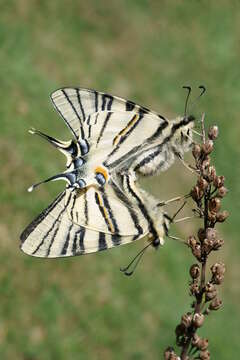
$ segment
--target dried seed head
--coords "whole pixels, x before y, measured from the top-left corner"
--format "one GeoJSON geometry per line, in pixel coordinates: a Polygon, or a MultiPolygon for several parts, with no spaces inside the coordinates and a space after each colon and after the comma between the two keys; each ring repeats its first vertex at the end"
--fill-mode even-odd
{"type": "Polygon", "coordinates": [[[215,224],[216,220],[216,214],[215,213],[211,213],[211,211],[208,215],[208,217],[209,221],[213,224],[215,224]]]}
{"type": "Polygon", "coordinates": [[[200,262],[201,258],[201,254],[202,256],[201,252],[201,248],[200,244],[195,244],[197,245],[193,248],[192,249],[192,253],[200,262]]]}
{"type": "Polygon", "coordinates": [[[217,239],[214,244],[213,250],[218,250],[223,246],[224,242],[224,240],[222,239],[217,239]]]}
{"type": "Polygon", "coordinates": [[[184,335],[186,331],[186,327],[181,323],[177,325],[175,329],[175,333],[177,337],[178,339],[179,337],[184,335]]]}
{"type": "Polygon", "coordinates": [[[213,283],[218,285],[222,284],[222,283],[224,279],[224,275],[215,275],[212,279],[213,283]]]}
{"type": "Polygon", "coordinates": [[[195,237],[193,235],[189,236],[189,237],[187,241],[189,247],[194,248],[195,248],[196,244],[197,246],[197,241],[195,237]]]}
{"type": "Polygon", "coordinates": [[[212,152],[214,145],[213,141],[209,139],[210,140],[206,140],[206,141],[202,146],[202,152],[206,155],[210,154],[212,152]]]}
{"type": "Polygon", "coordinates": [[[205,239],[206,235],[205,230],[202,228],[201,227],[198,231],[198,237],[200,241],[203,241],[205,239]]]}
{"type": "Polygon", "coordinates": [[[199,187],[200,191],[204,191],[208,186],[208,182],[202,177],[200,177],[197,182],[197,186],[199,187]]]}
{"type": "Polygon", "coordinates": [[[187,328],[191,325],[192,321],[192,315],[189,311],[188,313],[183,315],[181,319],[181,325],[182,325],[186,328],[187,328]]]}
{"type": "Polygon", "coordinates": [[[203,351],[201,351],[199,355],[199,359],[204,360],[210,360],[210,352],[207,350],[203,351]]]}
{"type": "Polygon", "coordinates": [[[211,251],[214,246],[214,240],[208,239],[204,239],[204,241],[202,243],[202,251],[206,254],[207,254],[211,251]]]}
{"type": "Polygon", "coordinates": [[[209,169],[210,163],[210,157],[208,156],[207,155],[204,161],[203,161],[201,165],[201,169],[203,172],[209,169]]]}
{"type": "Polygon", "coordinates": [[[228,211],[225,210],[217,214],[216,215],[216,221],[219,222],[223,222],[227,219],[229,215],[228,211]]]}
{"type": "Polygon", "coordinates": [[[217,291],[215,285],[211,284],[213,283],[208,282],[205,287],[205,300],[208,301],[212,300],[213,299],[217,296],[217,291]]]}
{"type": "Polygon", "coordinates": [[[165,350],[164,355],[164,360],[177,360],[178,358],[174,351],[174,349],[175,348],[169,347],[165,350]]]}
{"type": "Polygon", "coordinates": [[[201,351],[203,351],[207,350],[209,342],[208,343],[208,339],[204,338],[202,338],[201,340],[200,338],[199,344],[198,346],[201,351]]]}
{"type": "Polygon", "coordinates": [[[198,328],[202,326],[204,321],[204,317],[205,318],[203,314],[201,313],[195,313],[193,317],[193,325],[198,328]]]}
{"type": "Polygon", "coordinates": [[[217,309],[221,308],[222,304],[222,301],[218,298],[217,297],[213,299],[210,304],[209,307],[210,310],[219,310],[217,309]]]}
{"type": "Polygon", "coordinates": [[[199,159],[199,158],[201,154],[201,149],[200,145],[196,144],[193,145],[192,153],[195,159],[199,159]]]}
{"type": "Polygon", "coordinates": [[[211,266],[211,268],[210,268],[213,275],[224,275],[226,269],[225,268],[225,264],[221,262],[217,263],[216,263],[211,266]]]}
{"type": "Polygon", "coordinates": [[[190,268],[190,272],[189,270],[190,276],[193,278],[191,279],[195,279],[199,278],[200,274],[200,266],[197,264],[193,264],[190,268]]]}
{"type": "Polygon", "coordinates": [[[191,196],[194,201],[197,201],[201,199],[203,195],[203,191],[197,186],[194,186],[190,193],[191,196]]]}
{"type": "Polygon", "coordinates": [[[217,139],[219,133],[218,126],[214,125],[215,126],[211,126],[209,129],[208,134],[209,139],[213,140],[217,139]]]}
{"type": "Polygon", "coordinates": [[[199,293],[199,286],[197,282],[192,282],[194,283],[190,284],[190,293],[194,296],[198,295],[199,293]]]}
{"type": "Polygon", "coordinates": [[[228,191],[224,186],[222,186],[218,189],[218,193],[217,193],[219,197],[223,198],[225,195],[226,197],[226,195],[228,191]]]}
{"type": "Polygon", "coordinates": [[[221,206],[221,200],[217,197],[212,198],[209,202],[209,208],[210,212],[216,213],[220,210],[221,206]]]}
{"type": "Polygon", "coordinates": [[[208,178],[210,181],[214,181],[214,180],[216,177],[216,170],[214,166],[209,166],[208,171],[208,178]]]}
{"type": "Polygon", "coordinates": [[[224,176],[216,176],[213,181],[213,183],[216,188],[220,188],[220,187],[224,186],[224,182],[225,180],[224,176]]]}
{"type": "Polygon", "coordinates": [[[212,228],[207,228],[206,231],[206,237],[207,239],[215,241],[218,235],[218,233],[216,229],[212,228]]]}
{"type": "Polygon", "coordinates": [[[201,339],[195,332],[192,338],[192,344],[194,347],[198,347],[198,345],[201,339]]]}

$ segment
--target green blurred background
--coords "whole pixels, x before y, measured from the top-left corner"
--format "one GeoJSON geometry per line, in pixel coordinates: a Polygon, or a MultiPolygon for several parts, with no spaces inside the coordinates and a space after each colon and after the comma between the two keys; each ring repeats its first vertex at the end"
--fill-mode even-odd
{"type": "MultiPolygon", "coordinates": [[[[184,311],[188,311],[191,300],[188,294],[188,268],[192,261],[191,253],[181,245],[170,240],[157,252],[149,250],[133,278],[126,278],[118,271],[143,246],[144,241],[91,256],[52,260],[44,260],[28,257],[19,251],[19,233],[63,188],[63,183],[47,184],[29,195],[26,190],[31,184],[63,170],[65,159],[40,139],[29,136],[27,130],[32,126],[62,139],[69,139],[70,134],[50,103],[48,96],[56,88],[72,85],[93,88],[125,97],[149,107],[170,118],[183,113],[185,94],[181,87],[184,83],[192,85],[197,96],[197,85],[204,84],[208,91],[194,109],[198,117],[204,110],[208,122],[220,126],[220,137],[216,143],[215,161],[218,173],[226,175],[229,191],[223,206],[232,214],[228,222],[220,227],[226,242],[225,248],[214,257],[226,261],[227,271],[222,296],[225,307],[208,318],[202,332],[209,339],[212,359],[234,359],[240,349],[239,340],[240,305],[239,256],[240,167],[239,158],[240,121],[240,5],[238,1],[202,1],[92,0],[86,1],[0,0],[0,11],[0,189],[0,358],[30,360],[71,359],[161,359],[164,349],[175,342],[174,329],[184,311]]],[[[175,164],[172,169],[158,177],[144,180],[144,186],[164,200],[187,192],[196,179],[180,165],[175,164]]],[[[185,237],[197,228],[197,223],[186,223],[173,229],[172,233],[185,237]]]]}

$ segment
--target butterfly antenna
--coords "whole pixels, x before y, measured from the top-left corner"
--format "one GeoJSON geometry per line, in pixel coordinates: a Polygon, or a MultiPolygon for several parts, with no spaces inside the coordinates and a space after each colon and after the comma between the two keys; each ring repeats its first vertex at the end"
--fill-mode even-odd
{"type": "Polygon", "coordinates": [[[184,115],[184,117],[186,117],[187,111],[187,107],[189,98],[191,91],[192,90],[190,86],[183,86],[184,89],[187,89],[188,92],[187,95],[185,102],[184,115]]]}
{"type": "Polygon", "coordinates": [[[137,266],[142,258],[146,250],[152,243],[149,243],[141,250],[140,251],[131,261],[125,268],[120,268],[120,271],[124,273],[127,276],[131,276],[134,272],[136,270],[137,266]],[[130,272],[129,269],[130,269],[133,264],[133,268],[130,272]]]}
{"type": "Polygon", "coordinates": [[[198,102],[199,98],[206,92],[206,87],[204,85],[200,85],[198,88],[201,90],[200,94],[197,96],[195,100],[193,100],[193,102],[191,104],[191,109],[193,109],[194,105],[198,102]]]}

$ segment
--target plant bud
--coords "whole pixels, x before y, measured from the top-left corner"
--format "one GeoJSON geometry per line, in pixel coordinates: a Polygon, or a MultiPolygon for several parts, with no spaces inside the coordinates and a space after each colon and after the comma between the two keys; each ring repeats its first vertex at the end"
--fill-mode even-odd
{"type": "Polygon", "coordinates": [[[187,241],[189,247],[194,248],[195,248],[196,244],[197,246],[197,241],[195,237],[193,235],[189,236],[189,237],[187,241]]]}
{"type": "Polygon", "coordinates": [[[203,351],[201,351],[199,355],[199,359],[204,360],[210,360],[210,352],[207,350],[203,351]]]}
{"type": "Polygon", "coordinates": [[[208,134],[209,139],[213,140],[217,139],[219,132],[218,126],[214,125],[215,126],[211,126],[209,129],[208,134]]]}
{"type": "Polygon", "coordinates": [[[204,338],[200,339],[198,348],[202,351],[203,351],[207,350],[209,342],[208,343],[208,339],[204,338]]]}
{"type": "Polygon", "coordinates": [[[178,358],[174,351],[174,349],[175,348],[169,347],[165,350],[164,355],[164,360],[177,360],[178,358]]]}
{"type": "Polygon", "coordinates": [[[225,210],[217,214],[216,215],[216,221],[221,223],[222,222],[223,222],[227,219],[229,215],[228,211],[225,210]]]}
{"type": "Polygon", "coordinates": [[[201,339],[195,332],[192,339],[192,343],[193,347],[198,347],[198,345],[201,339]]]}
{"type": "Polygon", "coordinates": [[[204,239],[203,243],[202,244],[202,250],[207,254],[211,251],[214,245],[214,241],[210,239],[204,239]]]}
{"type": "Polygon", "coordinates": [[[224,275],[214,275],[213,279],[212,280],[214,284],[218,285],[222,284],[222,283],[224,279],[224,275]]]}
{"type": "Polygon", "coordinates": [[[203,191],[201,190],[200,189],[198,186],[194,186],[190,193],[191,196],[193,200],[197,201],[200,200],[203,195],[203,191]]]}
{"type": "Polygon", "coordinates": [[[222,186],[218,189],[218,193],[217,193],[219,197],[223,198],[225,195],[226,197],[226,195],[228,191],[224,186],[222,186]]]}
{"type": "Polygon", "coordinates": [[[214,240],[212,241],[216,240],[218,234],[216,229],[212,228],[207,228],[206,231],[206,238],[210,240],[214,240]]]}
{"type": "Polygon", "coordinates": [[[213,198],[209,201],[209,208],[210,212],[216,213],[220,210],[221,206],[221,200],[219,198],[215,197],[213,198]]]}
{"type": "Polygon", "coordinates": [[[204,191],[208,186],[208,183],[204,178],[200,177],[197,182],[197,186],[199,187],[200,191],[204,191]]]}
{"type": "Polygon", "coordinates": [[[193,317],[193,325],[198,328],[202,326],[204,321],[204,317],[205,318],[203,314],[199,313],[195,313],[193,317]]]}
{"type": "Polygon", "coordinates": [[[208,301],[212,300],[213,299],[217,296],[217,291],[215,285],[211,284],[213,283],[208,282],[205,287],[205,300],[208,301]]]}
{"type": "Polygon", "coordinates": [[[200,241],[203,241],[204,240],[206,235],[205,234],[205,230],[202,228],[201,227],[198,231],[198,237],[200,241]]]}
{"type": "Polygon", "coordinates": [[[212,140],[207,140],[202,146],[202,150],[205,155],[207,155],[211,153],[213,149],[214,145],[212,140]]]}
{"type": "Polygon", "coordinates": [[[190,285],[190,293],[194,296],[198,295],[199,293],[199,287],[198,283],[194,282],[191,284],[190,285]]]}
{"type": "Polygon", "coordinates": [[[190,276],[193,278],[191,279],[195,279],[199,278],[200,274],[200,266],[197,264],[193,264],[190,268],[190,272],[189,270],[190,276]]]}
{"type": "Polygon", "coordinates": [[[193,145],[192,153],[195,159],[199,159],[199,158],[201,154],[201,149],[200,145],[196,144],[193,145]]]}
{"type": "Polygon", "coordinates": [[[203,172],[207,170],[208,168],[209,170],[210,162],[210,157],[208,156],[206,156],[205,160],[202,162],[201,169],[203,172]]]}
{"type": "Polygon", "coordinates": [[[210,304],[209,307],[210,310],[219,310],[217,309],[221,308],[222,304],[222,301],[218,298],[217,297],[213,299],[210,304]]]}
{"type": "Polygon", "coordinates": [[[211,268],[210,268],[213,275],[224,275],[225,271],[225,264],[220,262],[218,263],[216,263],[211,266],[211,268]]]}
{"type": "Polygon", "coordinates": [[[215,213],[211,213],[211,211],[208,215],[208,217],[209,221],[213,224],[215,224],[216,220],[216,214],[215,213]]]}
{"type": "Polygon", "coordinates": [[[191,325],[192,321],[192,314],[190,313],[186,313],[188,314],[184,314],[181,319],[181,324],[186,328],[187,328],[191,325]]]}
{"type": "Polygon", "coordinates": [[[216,170],[214,166],[209,166],[208,171],[208,178],[211,182],[212,181],[216,178],[216,170]]]}
{"type": "Polygon", "coordinates": [[[213,250],[218,250],[223,246],[224,242],[224,240],[222,239],[217,239],[214,244],[213,250]]]}
{"type": "Polygon", "coordinates": [[[193,248],[192,249],[192,253],[200,262],[201,258],[201,254],[202,256],[201,251],[201,246],[199,244],[195,244],[197,245],[193,248]]]}
{"type": "Polygon", "coordinates": [[[216,176],[213,181],[214,186],[218,188],[222,187],[224,184],[225,179],[224,176],[216,176]]]}

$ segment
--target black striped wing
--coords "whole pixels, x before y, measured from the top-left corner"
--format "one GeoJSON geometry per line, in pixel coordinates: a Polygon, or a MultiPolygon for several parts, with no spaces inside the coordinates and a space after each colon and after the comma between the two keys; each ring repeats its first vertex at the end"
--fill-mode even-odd
{"type": "Polygon", "coordinates": [[[149,232],[148,223],[137,206],[130,203],[125,203],[118,198],[113,194],[113,190],[110,186],[103,190],[92,187],[87,191],[83,190],[77,195],[73,192],[65,191],[58,196],[56,200],[35,219],[24,231],[21,236],[21,249],[27,254],[38,257],[51,257],[51,258],[86,254],[107,249],[119,245],[126,244],[143,237],[149,232]]]}

